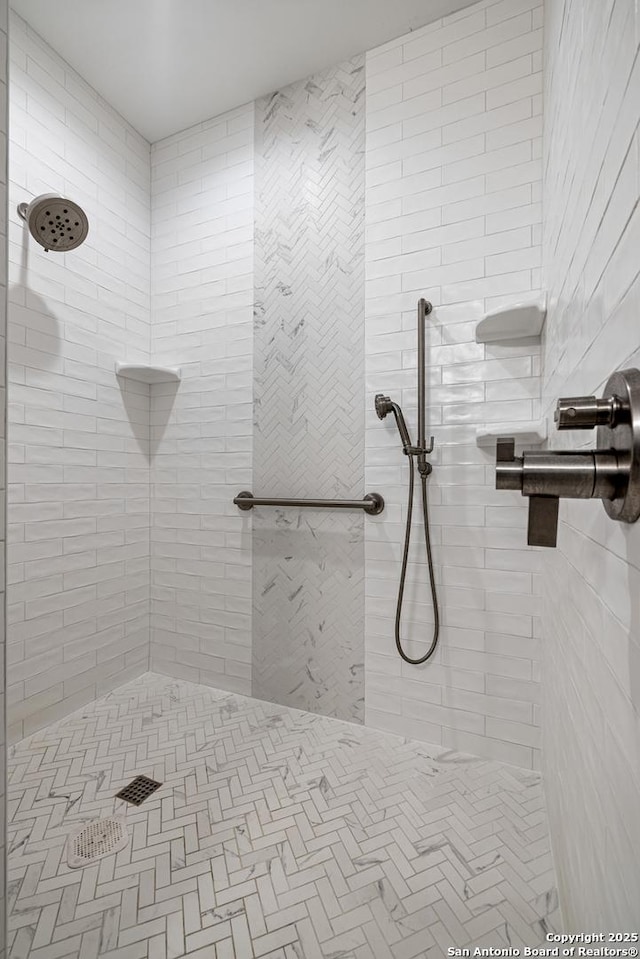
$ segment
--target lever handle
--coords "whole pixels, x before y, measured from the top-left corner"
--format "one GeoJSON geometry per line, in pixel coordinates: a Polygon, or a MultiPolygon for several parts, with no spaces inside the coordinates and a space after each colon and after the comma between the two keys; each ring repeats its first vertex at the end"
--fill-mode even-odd
{"type": "Polygon", "coordinates": [[[534,495],[529,497],[529,503],[527,541],[528,545],[547,547],[555,547],[557,542],[557,532],[559,509],[559,498],[555,496],[534,495]]]}
{"type": "MultiPolygon", "coordinates": [[[[555,547],[556,543],[559,506],[559,498],[554,495],[535,494],[527,494],[529,499],[527,545],[555,547]]],[[[525,476],[524,457],[515,457],[515,439],[508,437],[498,437],[496,447],[496,489],[524,490],[525,476]]]]}

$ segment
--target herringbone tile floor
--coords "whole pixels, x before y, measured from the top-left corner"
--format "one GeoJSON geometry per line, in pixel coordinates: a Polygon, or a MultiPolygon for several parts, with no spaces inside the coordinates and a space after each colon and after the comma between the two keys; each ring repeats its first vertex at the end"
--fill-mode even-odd
{"type": "Polygon", "coordinates": [[[531,772],[450,752],[328,718],[148,674],[11,748],[9,781],[9,865],[10,955],[14,959],[177,959],[182,956],[235,959],[267,956],[282,959],[439,959],[449,946],[542,944],[546,931],[557,927],[558,917],[540,779],[531,772]],[[80,871],[66,866],[65,838],[75,825],[114,811],[114,793],[140,772],[165,784],[139,808],[129,807],[130,842],[124,850],[80,871]]]}

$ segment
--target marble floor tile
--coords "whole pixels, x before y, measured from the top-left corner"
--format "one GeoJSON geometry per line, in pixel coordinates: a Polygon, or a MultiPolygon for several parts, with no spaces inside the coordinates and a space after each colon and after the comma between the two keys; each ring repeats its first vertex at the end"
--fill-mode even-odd
{"type": "Polygon", "coordinates": [[[288,959],[440,959],[449,946],[542,944],[559,920],[540,776],[531,772],[426,745],[340,721],[148,673],[14,746],[9,752],[9,942],[11,959],[178,959],[182,956],[233,959],[265,957],[288,959]],[[72,828],[113,812],[126,815],[131,840],[124,849],[80,870],[67,867],[64,841],[72,828]],[[164,783],[141,807],[126,806],[113,795],[139,773],[164,783]]]}

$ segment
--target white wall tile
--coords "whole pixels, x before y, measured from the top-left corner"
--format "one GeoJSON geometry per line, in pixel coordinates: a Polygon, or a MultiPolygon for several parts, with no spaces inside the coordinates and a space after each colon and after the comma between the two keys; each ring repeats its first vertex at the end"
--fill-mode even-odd
{"type": "Polygon", "coordinates": [[[62,255],[44,253],[15,214],[9,217],[10,326],[9,373],[13,399],[22,412],[9,421],[9,551],[11,622],[7,642],[15,646],[9,683],[11,736],[21,737],[147,669],[149,633],[148,510],[149,387],[117,381],[115,361],[149,359],[149,269],[150,257],[149,146],[15,14],[11,23],[11,164],[10,209],[42,192],[57,192],[81,202],[89,218],[89,237],[79,249],[62,255]]]}
{"type": "MultiPolygon", "coordinates": [[[[0,711],[0,959],[4,959],[6,931],[6,867],[5,840],[6,818],[4,814],[6,782],[5,758],[7,738],[6,690],[7,686],[7,665],[10,661],[6,646],[5,597],[6,579],[6,550],[5,535],[6,479],[5,434],[7,385],[5,344],[7,337],[7,261],[6,257],[7,229],[6,204],[4,204],[0,216],[0,444],[2,451],[0,458],[0,711]]],[[[8,5],[4,0],[0,4],[0,189],[6,199],[7,177],[7,154],[8,132],[7,124],[8,104],[8,79],[7,72],[8,50],[8,5]]],[[[19,658],[23,650],[18,649],[16,653],[19,658]]],[[[18,570],[18,576],[22,576],[22,570],[18,570]]]]}
{"type": "MultiPolygon", "coordinates": [[[[540,608],[532,577],[540,558],[524,546],[526,511],[521,498],[497,497],[492,478],[493,454],[475,447],[475,429],[480,423],[532,418],[541,380],[532,366],[540,348],[527,347],[514,356],[475,343],[475,323],[494,298],[513,298],[534,288],[534,270],[540,266],[540,207],[531,187],[542,175],[533,147],[542,127],[532,95],[540,90],[540,66],[532,60],[542,43],[537,4],[522,4],[507,18],[500,3],[477,4],[418,36],[410,35],[389,54],[367,54],[368,79],[376,95],[367,99],[366,281],[366,487],[383,493],[388,504],[383,516],[366,522],[366,722],[372,725],[527,766],[533,765],[540,730],[532,705],[539,702],[539,686],[531,679],[539,654],[533,621],[540,608]],[[403,664],[387,696],[389,671],[396,666],[393,624],[405,510],[407,467],[392,423],[380,424],[373,412],[373,393],[387,392],[403,403],[412,429],[416,429],[416,304],[422,294],[436,306],[428,321],[428,427],[435,436],[434,471],[430,479],[432,533],[443,627],[440,646],[432,661],[419,668],[403,664]],[[425,689],[438,690],[440,697],[425,696],[425,689]],[[415,112],[420,97],[430,98],[415,112]]],[[[431,609],[423,542],[415,525],[403,633],[409,654],[423,653],[430,640],[431,609]]]]}
{"type": "Polygon", "coordinates": [[[152,199],[152,304],[151,353],[157,362],[182,367],[180,388],[154,386],[151,409],[151,666],[157,671],[245,694],[251,693],[251,519],[231,503],[238,491],[252,488],[253,310],[253,103],[153,144],[151,155],[152,199]]]}
{"type": "MultiPolygon", "coordinates": [[[[637,817],[631,812],[640,792],[640,690],[636,681],[640,650],[638,584],[640,573],[640,525],[628,527],[609,520],[598,502],[562,501],[557,550],[546,553],[543,571],[543,765],[561,902],[568,932],[591,927],[635,931],[638,916],[637,817]]],[[[543,274],[551,305],[546,326],[543,397],[553,447],[592,446],[592,436],[555,432],[551,413],[559,395],[597,395],[614,369],[640,366],[640,286],[636,254],[638,231],[637,205],[640,194],[637,127],[640,114],[639,58],[640,22],[637,6],[620,0],[605,3],[551,0],[545,6],[545,94],[543,274]]]]}

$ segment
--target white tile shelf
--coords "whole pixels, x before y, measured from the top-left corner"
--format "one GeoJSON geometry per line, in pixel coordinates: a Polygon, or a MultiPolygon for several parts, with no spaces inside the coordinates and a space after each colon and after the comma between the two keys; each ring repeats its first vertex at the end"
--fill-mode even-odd
{"type": "Polygon", "coordinates": [[[546,300],[544,295],[539,295],[534,298],[497,309],[485,315],[478,323],[476,329],[476,342],[481,343],[501,342],[519,340],[526,338],[540,337],[546,316],[546,300]]]}
{"type": "Polygon", "coordinates": [[[181,372],[180,368],[174,368],[157,366],[116,363],[116,375],[120,377],[136,380],[143,383],[152,384],[171,382],[179,382],[181,379],[181,372]]]}
{"type": "Polygon", "coordinates": [[[480,447],[494,447],[499,437],[513,437],[517,444],[528,445],[539,445],[545,442],[547,438],[547,420],[530,421],[502,424],[491,424],[479,427],[476,432],[476,444],[480,447]]]}

